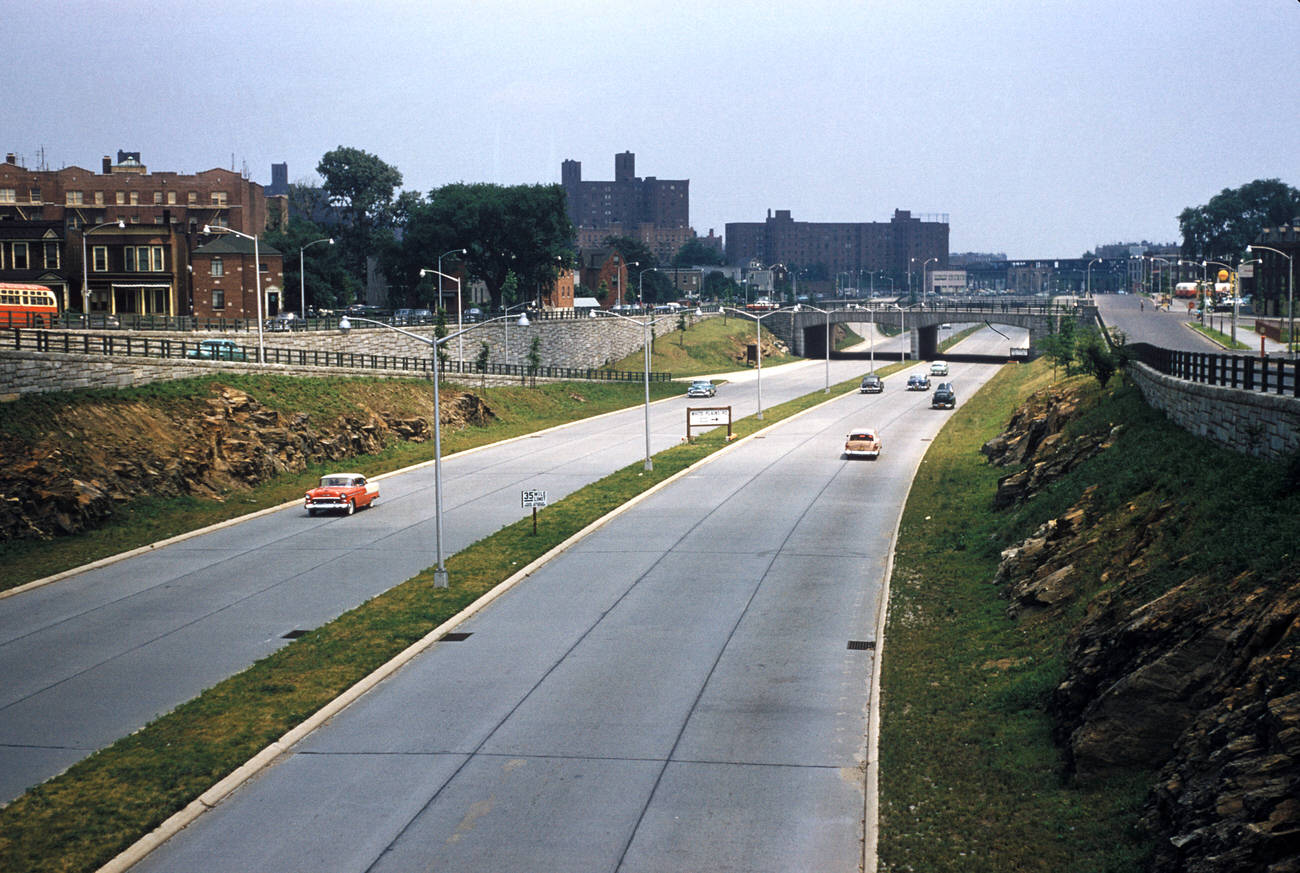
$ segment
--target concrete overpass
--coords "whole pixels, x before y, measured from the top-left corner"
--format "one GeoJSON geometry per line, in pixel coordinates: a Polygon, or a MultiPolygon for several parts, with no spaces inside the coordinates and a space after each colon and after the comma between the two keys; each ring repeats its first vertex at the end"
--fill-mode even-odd
{"type": "MultiPolygon", "coordinates": [[[[911,358],[929,359],[939,356],[937,351],[939,327],[943,324],[1004,325],[1028,329],[1032,357],[1040,338],[1057,331],[1064,320],[1073,320],[1079,328],[1098,326],[1096,305],[1090,304],[1052,305],[993,301],[986,304],[978,303],[929,304],[924,307],[901,307],[892,304],[887,307],[829,309],[830,324],[876,323],[885,326],[900,326],[911,334],[911,358]]],[[[762,324],[788,345],[792,354],[815,358],[825,355],[826,314],[805,306],[778,310],[762,315],[762,324]]]]}

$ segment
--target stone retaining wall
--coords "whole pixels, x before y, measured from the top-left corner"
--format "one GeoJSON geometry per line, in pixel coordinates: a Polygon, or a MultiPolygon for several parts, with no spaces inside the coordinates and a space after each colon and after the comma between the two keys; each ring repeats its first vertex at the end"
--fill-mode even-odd
{"type": "Polygon", "coordinates": [[[1265,458],[1282,459],[1300,451],[1300,398],[1195,383],[1165,375],[1144,364],[1133,362],[1125,370],[1151,406],[1164,412],[1174,422],[1188,431],[1243,453],[1265,458]]]}
{"type": "MultiPolygon", "coordinates": [[[[0,349],[0,399],[11,399],[20,394],[98,387],[119,388],[202,375],[219,368],[225,372],[264,372],[300,376],[344,375],[383,378],[419,378],[418,374],[402,371],[267,364],[264,368],[253,363],[54,353],[0,349]]],[[[621,359],[643,347],[644,328],[638,323],[610,317],[559,321],[536,320],[527,327],[490,323],[463,335],[464,358],[469,365],[476,360],[482,341],[489,344],[489,363],[525,365],[533,337],[540,338],[541,366],[596,368],[621,359]]],[[[405,357],[425,357],[430,347],[394,331],[376,327],[356,327],[350,331],[264,332],[265,348],[310,349],[405,357]]],[[[152,332],[136,334],[154,339],[168,338],[191,343],[215,336],[232,337],[256,359],[256,331],[227,334],[180,332],[152,332]]],[[[677,330],[677,317],[661,317],[651,330],[659,337],[677,330]]],[[[462,344],[456,337],[444,345],[452,360],[457,360],[462,344]]],[[[409,327],[409,332],[432,339],[434,326],[409,327]]],[[[488,376],[489,383],[518,382],[518,376],[488,376]]],[[[461,377],[463,381],[479,382],[477,375],[461,377]]],[[[699,318],[690,312],[688,324],[699,318]]]]}

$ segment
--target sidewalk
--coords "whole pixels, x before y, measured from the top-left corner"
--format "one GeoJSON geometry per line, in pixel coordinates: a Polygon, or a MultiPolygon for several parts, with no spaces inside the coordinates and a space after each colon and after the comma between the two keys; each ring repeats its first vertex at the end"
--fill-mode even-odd
{"type": "MultiPolygon", "coordinates": [[[[1236,337],[1238,341],[1250,346],[1250,352],[1257,355],[1261,353],[1270,357],[1287,355],[1287,345],[1254,332],[1254,317],[1248,320],[1238,319],[1236,337]]],[[[1212,315],[1207,321],[1208,325],[1220,330],[1225,334],[1231,335],[1230,320],[1217,315],[1212,315]],[[1223,328],[1219,327],[1219,321],[1223,321],[1223,328]]],[[[1227,348],[1212,337],[1206,337],[1213,342],[1227,348]]],[[[1187,321],[1188,326],[1199,323],[1199,321],[1187,321]]]]}

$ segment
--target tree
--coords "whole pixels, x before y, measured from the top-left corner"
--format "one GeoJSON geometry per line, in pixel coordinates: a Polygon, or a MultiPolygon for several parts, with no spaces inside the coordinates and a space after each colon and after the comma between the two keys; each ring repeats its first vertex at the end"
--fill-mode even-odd
{"type": "Polygon", "coordinates": [[[331,206],[339,211],[341,219],[339,234],[350,266],[364,276],[366,258],[377,244],[386,241],[375,237],[380,230],[390,231],[395,222],[395,193],[403,179],[399,171],[376,156],[355,148],[340,146],[323,156],[317,167],[331,206]]]}
{"type": "Polygon", "coordinates": [[[1057,366],[1062,366],[1066,372],[1066,376],[1070,374],[1076,351],[1076,325],[1074,320],[1070,318],[1062,318],[1054,331],[1039,339],[1039,347],[1053,362],[1054,379],[1057,366]]]}
{"type": "Polygon", "coordinates": [[[527,185],[505,186],[486,183],[458,183],[435,189],[424,199],[411,199],[404,204],[408,214],[399,253],[393,260],[393,280],[400,284],[413,284],[420,268],[429,266],[443,252],[464,248],[468,250],[462,261],[466,274],[464,281],[481,280],[486,284],[494,309],[502,306],[504,285],[508,276],[514,274],[519,294],[528,299],[555,280],[561,267],[573,261],[573,228],[566,211],[563,188],[558,185],[527,185]]]}
{"type": "Polygon", "coordinates": [[[677,323],[677,329],[679,333],[679,348],[684,348],[684,338],[688,326],[685,311],[681,311],[678,316],[677,323]]]}
{"type": "Polygon", "coordinates": [[[338,309],[355,298],[360,289],[359,282],[347,269],[337,246],[323,243],[311,248],[300,259],[300,252],[305,246],[318,240],[331,238],[331,233],[305,217],[298,217],[291,209],[291,217],[287,224],[277,225],[262,235],[263,242],[282,253],[284,261],[284,307],[295,311],[299,309],[301,296],[305,291],[308,309],[338,309]],[[305,274],[305,283],[299,270],[300,260],[305,274]]]}
{"type": "Polygon", "coordinates": [[[480,341],[480,348],[475,360],[475,364],[476,368],[481,375],[481,389],[485,391],[486,383],[486,372],[488,368],[490,353],[490,347],[486,340],[480,341]]]}
{"type": "Polygon", "coordinates": [[[1242,252],[1247,245],[1253,242],[1263,228],[1285,224],[1300,214],[1300,191],[1275,178],[1251,181],[1237,189],[1224,189],[1203,206],[1185,208],[1178,218],[1183,237],[1182,252],[1183,256],[1207,259],[1222,259],[1242,252]]]}
{"type": "Polygon", "coordinates": [[[677,251],[672,260],[673,266],[691,266],[722,265],[724,260],[719,250],[702,242],[698,237],[692,237],[677,251]]]}
{"type": "Polygon", "coordinates": [[[1117,349],[1113,350],[1100,331],[1095,328],[1091,328],[1079,333],[1076,344],[1076,356],[1081,372],[1094,376],[1102,387],[1106,386],[1113,374],[1125,364],[1127,359],[1121,343],[1117,349]]]}
{"type": "Polygon", "coordinates": [[[528,368],[528,372],[531,378],[531,383],[532,387],[536,387],[536,377],[541,365],[541,353],[540,351],[541,341],[539,336],[533,336],[531,341],[527,358],[528,368]]]}

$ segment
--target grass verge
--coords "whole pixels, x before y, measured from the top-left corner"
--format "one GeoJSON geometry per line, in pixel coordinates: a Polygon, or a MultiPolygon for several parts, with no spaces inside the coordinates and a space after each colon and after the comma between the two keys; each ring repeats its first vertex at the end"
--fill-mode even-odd
{"type": "Polygon", "coordinates": [[[882,669],[879,870],[884,871],[1041,871],[1045,873],[1134,870],[1145,851],[1132,828],[1150,781],[1147,772],[1084,791],[1066,783],[1043,703],[1064,673],[1058,625],[1011,622],[992,580],[997,567],[1002,520],[989,511],[998,478],[1007,471],[987,465],[978,448],[999,432],[1020,400],[1051,382],[1051,369],[1043,362],[1004,369],[954,414],[926,454],[910,491],[897,542],[882,669]]]}
{"type": "MultiPolygon", "coordinates": [[[[754,338],[754,320],[741,316],[722,316],[705,318],[689,326],[685,332],[674,331],[661,335],[652,342],[651,370],[671,372],[676,377],[692,377],[743,369],[745,348],[754,338]]],[[[642,351],[638,350],[624,359],[611,363],[608,368],[617,370],[641,371],[644,365],[642,351]]],[[[791,355],[773,355],[764,353],[764,364],[769,366],[796,360],[791,355]]],[[[764,327],[763,333],[769,340],[773,337],[764,327]]]]}
{"type": "MultiPolygon", "coordinates": [[[[431,570],[422,573],[302,637],[31,791],[0,811],[0,870],[77,873],[102,865],[338,695],[529,562],[621,504],[725,446],[725,435],[708,435],[657,454],[650,472],[640,462],[614,473],[539,511],[537,536],[531,535],[532,519],[523,519],[451,556],[446,562],[452,586],[435,590],[431,570]]],[[[827,400],[820,390],[765,410],[764,422],[748,417],[732,424],[736,437],[744,437],[827,400]]],[[[858,388],[857,378],[832,386],[832,397],[858,388]]],[[[886,374],[911,363],[883,368],[886,374]]]]}
{"type": "Polygon", "coordinates": [[[1227,349],[1240,350],[1249,350],[1251,347],[1247,344],[1238,340],[1234,341],[1230,335],[1209,326],[1196,323],[1191,323],[1192,329],[1208,337],[1227,349]]]}

